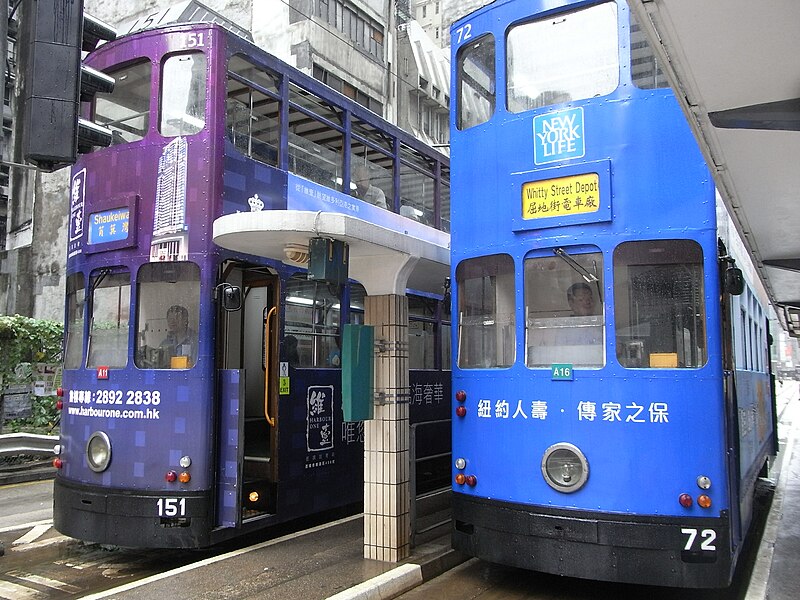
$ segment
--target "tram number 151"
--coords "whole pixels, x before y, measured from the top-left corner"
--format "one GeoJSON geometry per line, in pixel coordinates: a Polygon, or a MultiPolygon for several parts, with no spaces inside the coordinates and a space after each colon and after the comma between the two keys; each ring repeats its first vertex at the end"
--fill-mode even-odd
{"type": "Polygon", "coordinates": [[[693,528],[682,528],[681,533],[687,536],[686,543],[684,547],[684,551],[694,551],[698,550],[705,551],[716,551],[716,547],[714,543],[718,534],[712,529],[705,529],[699,532],[693,528]]]}
{"type": "Polygon", "coordinates": [[[179,499],[175,498],[159,498],[157,502],[158,517],[183,517],[186,513],[186,499],[184,498],[179,499]]]}

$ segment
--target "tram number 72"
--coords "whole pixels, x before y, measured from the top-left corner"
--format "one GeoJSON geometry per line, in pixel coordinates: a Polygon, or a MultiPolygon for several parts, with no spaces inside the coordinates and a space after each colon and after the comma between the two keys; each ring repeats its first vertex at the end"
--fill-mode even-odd
{"type": "Polygon", "coordinates": [[[157,502],[158,517],[183,517],[186,513],[186,499],[184,498],[179,499],[175,498],[159,498],[157,502]]]}
{"type": "Polygon", "coordinates": [[[705,529],[699,532],[700,540],[698,540],[698,530],[693,528],[682,528],[681,533],[687,536],[687,540],[683,550],[688,551],[698,550],[705,551],[716,551],[716,547],[714,543],[718,534],[712,529],[705,529]],[[697,541],[699,544],[699,549],[694,545],[697,541]]]}

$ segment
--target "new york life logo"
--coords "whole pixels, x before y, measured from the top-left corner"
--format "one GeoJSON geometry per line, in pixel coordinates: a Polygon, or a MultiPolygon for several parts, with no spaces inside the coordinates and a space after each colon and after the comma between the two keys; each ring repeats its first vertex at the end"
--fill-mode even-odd
{"type": "Polygon", "coordinates": [[[535,117],[533,123],[534,145],[534,163],[538,165],[553,162],[583,157],[585,153],[583,107],[578,107],[554,112],[535,117]]]}

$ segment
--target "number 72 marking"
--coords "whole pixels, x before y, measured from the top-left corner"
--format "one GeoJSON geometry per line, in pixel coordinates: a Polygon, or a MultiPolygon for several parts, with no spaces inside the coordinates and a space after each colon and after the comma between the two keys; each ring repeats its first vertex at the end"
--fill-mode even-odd
{"type": "MultiPolygon", "coordinates": [[[[717,536],[716,532],[712,529],[705,529],[700,532],[700,537],[702,540],[699,549],[706,551],[715,551],[716,549],[714,542],[717,536]]],[[[693,550],[693,547],[698,535],[698,530],[693,528],[682,528],[681,533],[688,536],[688,538],[684,550],[693,550]]]]}

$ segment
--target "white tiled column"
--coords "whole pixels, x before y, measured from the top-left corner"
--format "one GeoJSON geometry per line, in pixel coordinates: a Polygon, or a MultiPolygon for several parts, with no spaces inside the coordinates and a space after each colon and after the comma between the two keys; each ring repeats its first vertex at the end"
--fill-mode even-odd
{"type": "Polygon", "coordinates": [[[365,301],[365,323],[374,326],[374,336],[376,341],[374,390],[377,398],[373,420],[365,422],[364,553],[365,558],[396,562],[406,558],[410,552],[410,501],[408,342],[408,301],[405,295],[388,294],[367,297],[365,301]]]}

